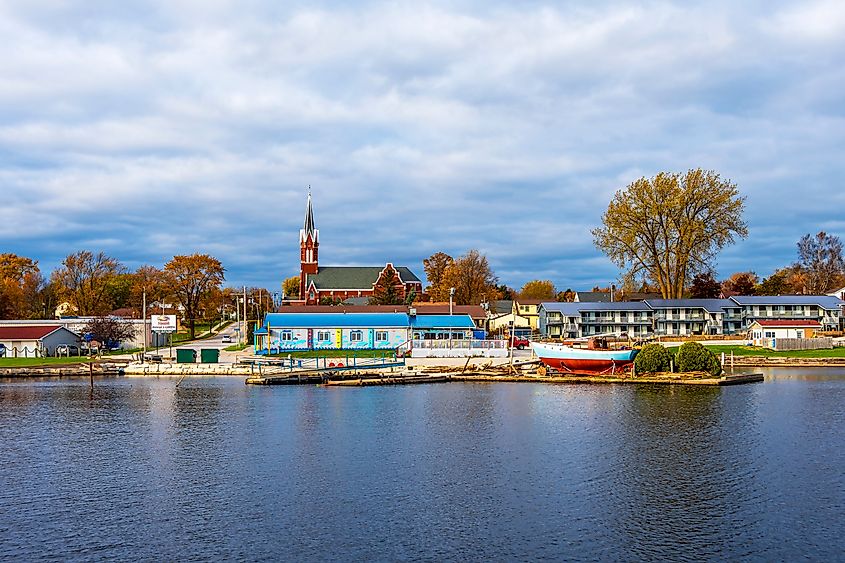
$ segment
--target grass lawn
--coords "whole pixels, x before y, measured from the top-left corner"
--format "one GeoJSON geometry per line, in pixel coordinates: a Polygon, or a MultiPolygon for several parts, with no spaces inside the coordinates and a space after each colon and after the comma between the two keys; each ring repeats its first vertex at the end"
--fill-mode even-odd
{"type": "Polygon", "coordinates": [[[708,345],[707,348],[719,355],[723,352],[729,357],[732,351],[735,356],[762,356],[792,358],[845,358],[845,347],[839,347],[831,349],[821,350],[785,351],[775,351],[764,348],[749,346],[721,345],[708,345]]]}
{"type": "Polygon", "coordinates": [[[0,368],[7,367],[33,367],[38,366],[61,365],[84,363],[88,362],[90,358],[84,357],[77,357],[63,358],[49,357],[47,358],[0,358],[0,368]]]}
{"type": "Polygon", "coordinates": [[[291,352],[285,352],[278,354],[273,354],[269,357],[281,357],[285,358],[289,355],[293,358],[351,358],[355,357],[360,358],[383,358],[381,357],[393,358],[395,353],[391,350],[360,350],[356,351],[338,350],[319,350],[291,352]]]}
{"type": "Polygon", "coordinates": [[[235,345],[229,346],[224,348],[225,351],[231,352],[235,352],[242,351],[247,348],[253,346],[248,344],[243,344],[239,345],[235,345]]]}
{"type": "MultiPolygon", "coordinates": [[[[191,340],[190,335],[190,329],[188,325],[184,324],[181,330],[172,334],[172,340],[174,344],[191,340]]],[[[212,325],[209,323],[196,323],[195,328],[195,334],[198,336],[210,330],[212,325]]]]}

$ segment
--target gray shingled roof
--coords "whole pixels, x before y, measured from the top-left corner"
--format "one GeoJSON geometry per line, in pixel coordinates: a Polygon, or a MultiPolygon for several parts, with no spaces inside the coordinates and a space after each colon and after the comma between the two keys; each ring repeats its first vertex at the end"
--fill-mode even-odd
{"type": "Polygon", "coordinates": [[[730,299],[741,305],[817,305],[825,309],[834,310],[840,308],[843,302],[838,298],[829,296],[793,295],[785,295],[781,296],[735,296],[730,299]]]}
{"type": "Polygon", "coordinates": [[[610,302],[606,303],[598,302],[573,302],[569,303],[565,302],[545,302],[540,305],[547,311],[555,311],[567,314],[575,314],[581,311],[649,311],[651,310],[645,302],[610,302]]]}
{"type": "Polygon", "coordinates": [[[513,300],[495,300],[491,305],[492,312],[496,314],[508,314],[512,312],[513,306],[513,300]]]}
{"type": "MultiPolygon", "coordinates": [[[[319,267],[317,274],[307,276],[309,285],[313,282],[317,288],[322,290],[363,289],[371,289],[376,282],[384,266],[375,267],[319,267]]],[[[394,266],[403,282],[420,282],[419,278],[406,267],[398,267],[394,266]]]]}
{"type": "Polygon", "coordinates": [[[700,308],[710,313],[724,313],[723,308],[737,308],[737,304],[729,299],[649,299],[645,301],[651,308],[656,309],[687,308],[700,308]]]}

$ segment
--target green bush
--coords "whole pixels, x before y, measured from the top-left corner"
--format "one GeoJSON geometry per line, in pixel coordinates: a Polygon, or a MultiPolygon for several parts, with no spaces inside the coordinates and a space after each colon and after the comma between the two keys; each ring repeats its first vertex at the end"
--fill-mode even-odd
{"type": "Polygon", "coordinates": [[[697,342],[687,342],[681,345],[677,353],[677,368],[682,372],[700,371],[709,373],[713,375],[719,375],[722,370],[720,363],[715,354],[697,342]]]}
{"type": "Polygon", "coordinates": [[[670,371],[670,362],[672,359],[672,353],[660,344],[647,344],[637,354],[634,361],[636,372],[641,373],[666,372],[670,371]]]}

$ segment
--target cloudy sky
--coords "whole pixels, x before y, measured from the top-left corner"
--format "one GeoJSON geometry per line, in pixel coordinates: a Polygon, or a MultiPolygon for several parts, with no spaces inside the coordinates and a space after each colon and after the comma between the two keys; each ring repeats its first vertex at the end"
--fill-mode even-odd
{"type": "Polygon", "coordinates": [[[550,278],[560,287],[587,288],[615,280],[618,271],[593,247],[590,234],[614,191],[642,176],[697,167],[713,169],[737,183],[746,198],[750,237],[720,256],[719,275],[750,267],[763,276],[795,259],[795,243],[802,234],[822,229],[845,237],[845,8],[842,0],[602,2],[352,2],[225,0],[112,1],[0,0],[0,238],[3,250],[37,258],[46,272],[76,249],[104,250],[133,268],[146,263],[160,266],[173,255],[206,251],[225,262],[228,283],[278,287],[281,279],[298,271],[298,230],[302,223],[307,186],[312,186],[323,265],[375,265],[391,261],[422,272],[421,260],[439,249],[455,255],[475,247],[487,254],[502,281],[517,287],[531,278],[550,278]]]}

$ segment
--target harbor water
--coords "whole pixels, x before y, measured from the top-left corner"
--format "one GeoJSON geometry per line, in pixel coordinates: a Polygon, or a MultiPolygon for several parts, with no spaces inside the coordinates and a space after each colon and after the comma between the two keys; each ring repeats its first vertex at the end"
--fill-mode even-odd
{"type": "Polygon", "coordinates": [[[2,380],[0,388],[0,559],[125,560],[585,560],[840,560],[845,552],[845,370],[782,369],[768,371],[765,383],[735,387],[443,383],[431,385],[355,388],[245,386],[241,377],[173,379],[114,378],[98,379],[92,392],[86,379],[2,380]]]}

